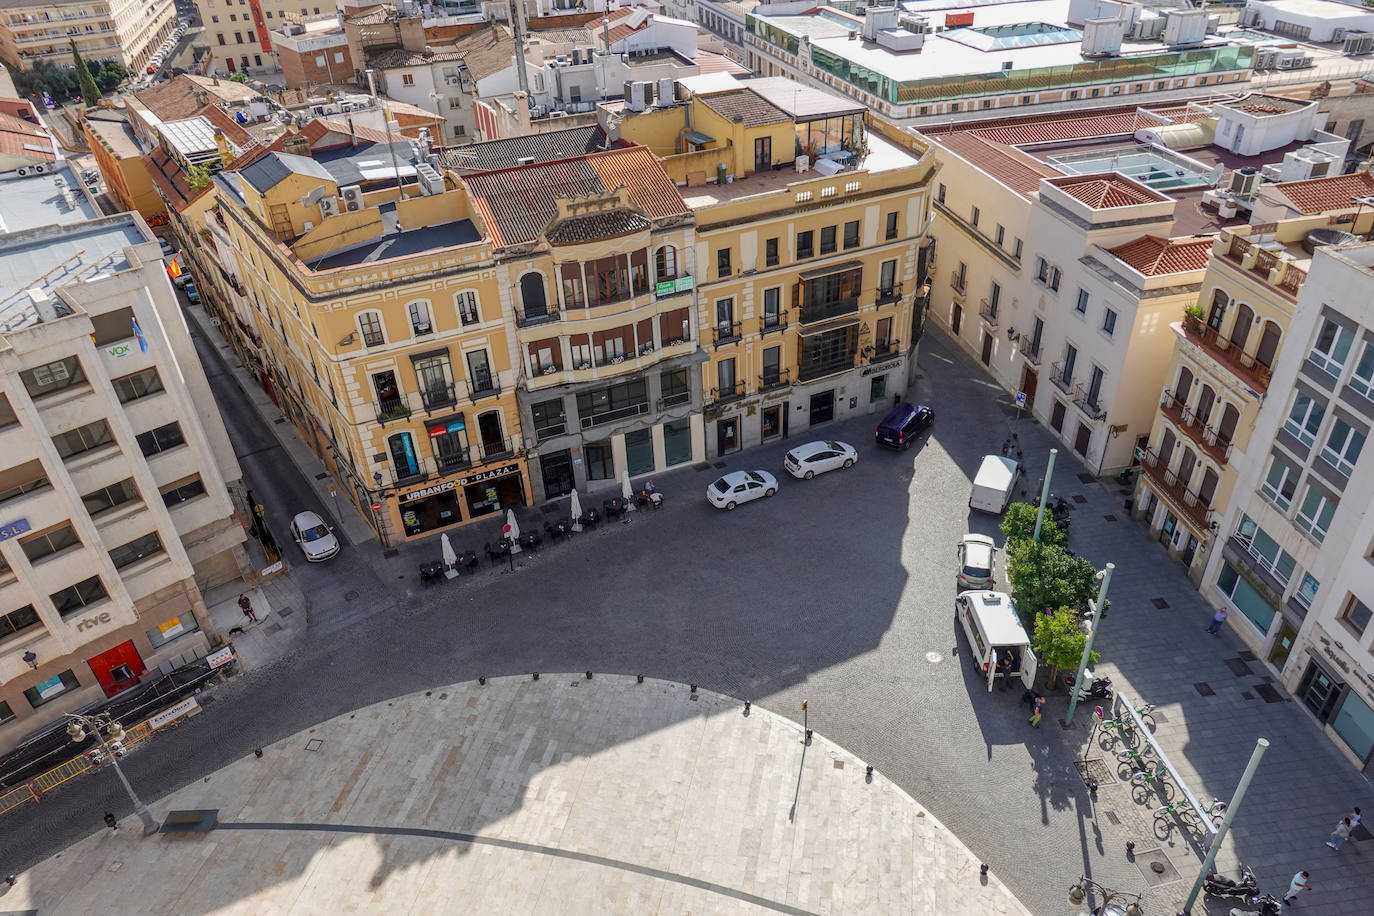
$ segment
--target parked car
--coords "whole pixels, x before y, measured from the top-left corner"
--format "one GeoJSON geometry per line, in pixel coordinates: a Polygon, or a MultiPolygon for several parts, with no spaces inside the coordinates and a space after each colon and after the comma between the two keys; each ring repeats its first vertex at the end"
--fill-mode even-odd
{"type": "Polygon", "coordinates": [[[187,298],[191,303],[196,304],[200,303],[200,297],[197,289],[193,281],[188,281],[184,287],[187,298]]]}
{"type": "Polygon", "coordinates": [[[920,433],[932,426],[935,416],[933,410],[927,406],[901,403],[890,411],[878,425],[875,434],[875,440],[877,444],[897,449],[907,449],[920,433]]]}
{"type": "Polygon", "coordinates": [[[789,451],[785,457],[784,466],[794,477],[810,479],[816,474],[839,468],[850,468],[858,458],[857,450],[852,446],[842,442],[831,440],[818,440],[801,445],[789,451]]]}
{"type": "Polygon", "coordinates": [[[966,534],[961,540],[958,546],[958,570],[956,574],[956,584],[959,589],[991,589],[995,588],[994,563],[997,548],[992,538],[976,534],[966,534]]]}
{"type": "Polygon", "coordinates": [[[291,536],[304,553],[308,562],[321,562],[339,553],[340,546],[336,537],[318,514],[310,510],[296,514],[291,523],[291,536]]]}
{"type": "Polygon", "coordinates": [[[969,503],[971,509],[998,515],[1002,514],[1011,499],[1021,472],[1020,464],[1013,459],[997,455],[986,455],[982,462],[973,483],[969,503]]]}
{"type": "Polygon", "coordinates": [[[777,481],[774,476],[762,470],[732,472],[721,477],[708,486],[706,493],[709,502],[715,507],[733,511],[738,504],[762,497],[771,497],[777,492],[777,481]]]}

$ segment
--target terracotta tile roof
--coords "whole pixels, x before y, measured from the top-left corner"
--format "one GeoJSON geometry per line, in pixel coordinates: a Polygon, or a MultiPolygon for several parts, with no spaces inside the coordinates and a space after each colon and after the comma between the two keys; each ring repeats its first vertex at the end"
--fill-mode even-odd
{"type": "Polygon", "coordinates": [[[756,127],[774,124],[791,120],[787,114],[750,89],[743,88],[708,95],[698,96],[699,101],[729,122],[741,121],[745,127],[756,127]]]}
{"type": "Polygon", "coordinates": [[[221,130],[229,141],[241,148],[247,147],[253,143],[254,139],[242,125],[215,105],[208,105],[197,113],[205,117],[217,128],[221,130]]]}
{"type": "Polygon", "coordinates": [[[1374,194],[1374,177],[1365,171],[1350,174],[1274,184],[1273,189],[1283,195],[1300,214],[1314,214],[1334,210],[1349,209],[1357,205],[1352,202],[1352,198],[1362,197],[1374,194]]]}
{"type": "Polygon", "coordinates": [[[498,248],[535,240],[556,216],[558,199],[601,194],[626,185],[632,205],[647,218],[657,219],[691,212],[655,156],[645,147],[631,146],[570,159],[473,174],[462,178],[494,246],[498,248]]]}
{"type": "Polygon", "coordinates": [[[312,149],[327,149],[351,142],[350,136],[355,137],[359,140],[374,143],[388,143],[388,138],[385,131],[354,123],[351,128],[347,120],[337,120],[326,118],[316,118],[299,131],[310,141],[312,149]]]}
{"type": "Polygon", "coordinates": [[[1211,255],[1213,239],[1209,236],[1168,239],[1148,235],[1108,250],[1116,257],[1140,273],[1149,276],[1155,276],[1204,270],[1211,255]]]}
{"type": "Polygon", "coordinates": [[[1094,209],[1107,209],[1167,201],[1170,199],[1119,174],[1113,173],[1108,175],[1095,175],[1075,176],[1052,180],[1051,184],[1094,209]]]}
{"type": "Polygon", "coordinates": [[[376,69],[382,70],[422,66],[433,63],[457,61],[463,59],[464,53],[453,47],[444,47],[434,48],[430,47],[422,50],[414,50],[403,48],[393,48],[368,56],[367,61],[368,65],[376,69]]]}
{"type": "Polygon", "coordinates": [[[547,230],[545,237],[553,245],[568,245],[609,238],[643,230],[650,227],[649,221],[634,211],[617,208],[568,218],[557,222],[547,230]]]}
{"type": "Polygon", "coordinates": [[[54,161],[56,157],[52,144],[52,140],[46,129],[25,119],[11,114],[0,112],[0,153],[7,155],[39,161],[54,161]]]}
{"type": "Polygon", "coordinates": [[[1048,165],[1021,154],[1013,148],[988,141],[972,133],[952,133],[931,137],[934,141],[1012,190],[1023,195],[1029,195],[1038,189],[1041,178],[1060,176],[1060,172],[1048,165]]]}
{"type": "Polygon", "coordinates": [[[218,80],[186,74],[182,74],[132,95],[148,110],[164,121],[192,117],[208,104],[220,102],[244,103],[258,96],[257,92],[246,85],[225,79],[218,80]]]}
{"type": "Polygon", "coordinates": [[[508,30],[499,25],[475,31],[458,39],[453,46],[461,55],[464,67],[468,70],[474,80],[479,80],[513,67],[515,56],[515,44],[508,30]]]}

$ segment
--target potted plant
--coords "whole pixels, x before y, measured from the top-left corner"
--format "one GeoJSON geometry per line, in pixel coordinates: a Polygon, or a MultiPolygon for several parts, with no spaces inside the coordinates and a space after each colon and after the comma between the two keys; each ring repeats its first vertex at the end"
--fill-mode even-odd
{"type": "Polygon", "coordinates": [[[1184,322],[1187,329],[1199,334],[1201,334],[1203,329],[1203,320],[1204,316],[1203,309],[1197,303],[1184,307],[1184,322]]]}

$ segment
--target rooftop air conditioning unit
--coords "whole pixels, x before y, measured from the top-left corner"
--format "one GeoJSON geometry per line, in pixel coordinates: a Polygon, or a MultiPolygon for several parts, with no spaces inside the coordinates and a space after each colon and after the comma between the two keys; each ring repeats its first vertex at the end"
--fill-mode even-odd
{"type": "Polygon", "coordinates": [[[446,84],[450,86],[458,86],[460,82],[460,78],[457,74],[446,76],[446,84]]]}
{"type": "Polygon", "coordinates": [[[319,202],[319,207],[322,217],[327,218],[339,214],[338,199],[336,196],[327,196],[321,198],[319,202]]]}
{"type": "Polygon", "coordinates": [[[1260,181],[1260,172],[1253,168],[1243,168],[1232,171],[1228,189],[1235,196],[1245,198],[1252,197],[1260,181]]]}
{"type": "Polygon", "coordinates": [[[810,161],[809,157],[805,155],[801,155],[796,157],[794,164],[795,168],[798,173],[803,173],[809,170],[810,166],[810,161]]]}
{"type": "Polygon", "coordinates": [[[1252,66],[1254,70],[1264,70],[1275,69],[1279,54],[1278,49],[1272,48],[1260,48],[1256,50],[1252,66]]]}
{"type": "Polygon", "coordinates": [[[1371,53],[1374,49],[1374,33],[1351,31],[1345,34],[1342,53],[1348,56],[1357,56],[1371,53]]]}
{"type": "Polygon", "coordinates": [[[364,207],[363,194],[359,186],[355,185],[340,188],[340,193],[344,201],[344,211],[349,212],[361,211],[364,207]]]}
{"type": "Polygon", "coordinates": [[[415,167],[422,195],[428,196],[442,194],[446,190],[443,176],[427,162],[421,161],[415,167]]]}

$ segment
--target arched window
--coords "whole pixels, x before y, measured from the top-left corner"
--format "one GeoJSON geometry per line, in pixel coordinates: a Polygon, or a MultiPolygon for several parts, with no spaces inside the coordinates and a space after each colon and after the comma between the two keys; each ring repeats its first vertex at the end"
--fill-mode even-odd
{"type": "Polygon", "coordinates": [[[382,346],[385,342],[380,312],[375,311],[368,311],[358,314],[358,323],[364,345],[368,347],[382,346]]]}
{"type": "Polygon", "coordinates": [[[1235,321],[1230,336],[1231,345],[1243,353],[1254,321],[1254,312],[1248,305],[1242,304],[1238,307],[1235,321]]]}
{"type": "Polygon", "coordinates": [[[1272,369],[1281,337],[1281,332],[1277,323],[1270,321],[1265,323],[1256,355],[1256,361],[1272,369]]]}
{"type": "Polygon", "coordinates": [[[1177,478],[1180,484],[1187,488],[1197,465],[1197,457],[1195,452],[1190,448],[1185,446],[1182,451],[1182,455],[1177,473],[1177,478]]]}
{"type": "Polygon", "coordinates": [[[422,301],[418,301],[408,304],[408,314],[414,335],[425,335],[433,332],[433,324],[429,304],[422,301]]]}
{"type": "Polygon", "coordinates": [[[523,275],[520,279],[520,289],[525,320],[532,318],[546,315],[548,310],[543,276],[535,271],[523,275]]]}
{"type": "Polygon", "coordinates": [[[658,248],[655,253],[655,276],[657,281],[676,279],[678,275],[677,264],[677,251],[672,245],[665,245],[658,248]]]}
{"type": "Polygon", "coordinates": [[[1223,402],[1220,420],[1217,426],[1217,439],[1219,444],[1223,446],[1229,446],[1233,441],[1240,415],[1238,409],[1232,404],[1223,402]]]}
{"type": "Polygon", "coordinates": [[[1209,422],[1216,400],[1215,392],[1209,385],[1203,384],[1200,388],[1200,393],[1196,405],[1192,411],[1199,425],[1206,426],[1209,422]]]}
{"type": "Polygon", "coordinates": [[[1158,450],[1158,457],[1161,469],[1166,470],[1171,460],[1176,441],[1176,437],[1172,430],[1166,428],[1163,432],[1158,450]]]}
{"type": "Polygon", "coordinates": [[[1204,471],[1197,490],[1199,503],[1205,508],[1210,507],[1213,498],[1219,481],[1218,475],[1212,468],[1208,467],[1204,471]]]}
{"type": "Polygon", "coordinates": [[[1194,379],[1193,372],[1186,366],[1180,366],[1174,393],[1177,408],[1185,408],[1190,397],[1194,379]]]}
{"type": "Polygon", "coordinates": [[[1230,298],[1228,294],[1218,288],[1213,294],[1211,306],[1207,319],[1208,326],[1219,333],[1226,309],[1230,306],[1230,298]]]}
{"type": "Polygon", "coordinates": [[[476,294],[468,289],[458,293],[455,301],[460,320],[463,325],[468,325],[480,322],[480,315],[478,307],[476,294]]]}

